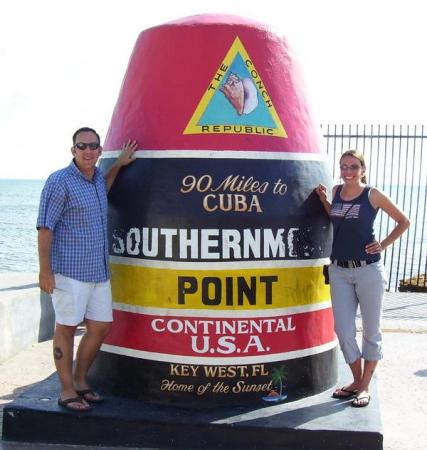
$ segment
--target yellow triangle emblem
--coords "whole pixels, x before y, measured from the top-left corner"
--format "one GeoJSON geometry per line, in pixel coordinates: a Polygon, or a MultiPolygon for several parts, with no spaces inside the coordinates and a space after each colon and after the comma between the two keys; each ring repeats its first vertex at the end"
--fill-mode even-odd
{"type": "Polygon", "coordinates": [[[185,129],[183,134],[252,134],[287,138],[287,134],[282,124],[260,75],[239,38],[237,36],[206,90],[185,129]]]}

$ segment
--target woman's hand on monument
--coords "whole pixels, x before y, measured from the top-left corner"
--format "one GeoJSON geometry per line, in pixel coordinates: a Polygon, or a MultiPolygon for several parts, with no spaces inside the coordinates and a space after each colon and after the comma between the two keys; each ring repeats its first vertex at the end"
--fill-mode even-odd
{"type": "Polygon", "coordinates": [[[318,195],[321,202],[323,203],[327,201],[327,190],[325,185],[321,184],[319,184],[315,189],[316,194],[318,195]]]}
{"type": "Polygon", "coordinates": [[[328,201],[327,190],[326,186],[322,184],[319,184],[314,190],[318,196],[324,208],[324,209],[328,215],[330,214],[330,210],[331,206],[330,202],[328,201]]]}

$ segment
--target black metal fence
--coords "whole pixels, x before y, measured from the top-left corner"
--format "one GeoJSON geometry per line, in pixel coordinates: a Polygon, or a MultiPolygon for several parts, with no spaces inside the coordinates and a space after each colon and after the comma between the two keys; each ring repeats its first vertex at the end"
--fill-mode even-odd
{"type": "MultiPolygon", "coordinates": [[[[339,159],[344,150],[357,149],[363,153],[367,164],[367,172],[368,184],[375,186],[383,191],[408,215],[411,221],[410,230],[385,251],[383,259],[389,278],[388,290],[427,291],[426,269],[427,263],[427,231],[425,226],[427,222],[427,156],[426,141],[427,137],[424,133],[424,126],[380,125],[328,125],[321,125],[322,138],[321,143],[329,158],[334,182],[339,183],[339,159]]],[[[376,222],[376,235],[382,240],[394,226],[394,221],[381,211],[376,222]]]]}

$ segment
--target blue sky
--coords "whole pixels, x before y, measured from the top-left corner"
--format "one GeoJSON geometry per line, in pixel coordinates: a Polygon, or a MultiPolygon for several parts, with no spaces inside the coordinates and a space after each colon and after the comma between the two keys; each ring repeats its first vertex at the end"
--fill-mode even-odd
{"type": "Polygon", "coordinates": [[[45,178],[50,172],[66,165],[70,159],[70,135],[79,126],[89,124],[105,136],[130,55],[138,35],[142,30],[177,18],[204,13],[225,13],[243,16],[271,25],[274,30],[287,38],[301,67],[315,122],[321,123],[426,124],[427,110],[427,61],[424,54],[427,37],[424,2],[415,0],[398,1],[290,0],[215,0],[158,0],[151,2],[136,0],[109,1],[93,0],[56,1],[52,0],[11,0],[0,3],[0,134],[2,143],[0,171],[0,178],[45,178]]]}

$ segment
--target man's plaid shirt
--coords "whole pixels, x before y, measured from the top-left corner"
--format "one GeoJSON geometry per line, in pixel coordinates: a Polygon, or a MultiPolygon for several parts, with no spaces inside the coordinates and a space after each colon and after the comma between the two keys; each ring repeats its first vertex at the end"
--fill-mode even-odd
{"type": "Polygon", "coordinates": [[[53,231],[52,254],[52,271],[77,280],[87,282],[101,282],[109,280],[107,225],[107,192],[105,180],[102,172],[96,167],[92,182],[85,176],[72,161],[69,166],[52,174],[48,178],[41,194],[37,224],[37,228],[47,228],[53,231]]]}

